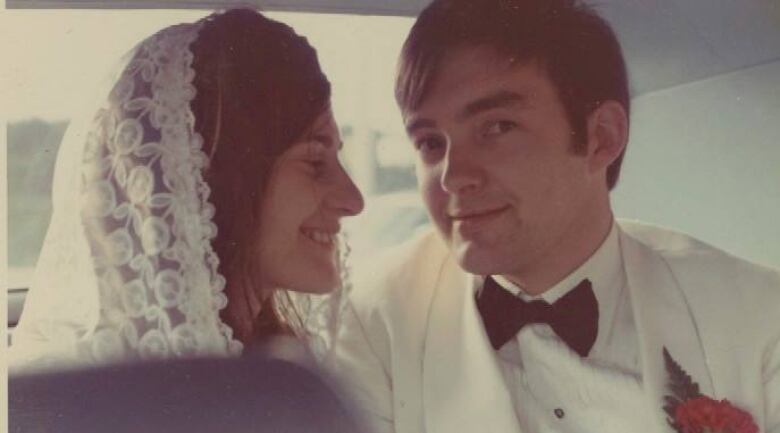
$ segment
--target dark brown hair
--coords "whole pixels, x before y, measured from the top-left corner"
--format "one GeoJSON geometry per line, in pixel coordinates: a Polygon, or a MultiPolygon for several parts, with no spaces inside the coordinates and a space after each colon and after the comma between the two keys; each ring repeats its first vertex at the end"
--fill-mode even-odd
{"type": "Polygon", "coordinates": [[[236,336],[245,343],[275,333],[288,331],[285,321],[275,310],[272,296],[264,301],[260,316],[250,326],[235,314],[237,305],[246,308],[245,289],[253,290],[256,285],[254,279],[262,270],[255,269],[250,249],[257,236],[259,225],[259,208],[272,167],[279,155],[304,134],[314,121],[328,106],[330,98],[330,85],[320,68],[316,52],[304,38],[296,34],[289,26],[269,19],[252,9],[233,9],[207,17],[198,37],[191,47],[193,54],[194,84],[197,94],[191,105],[195,120],[195,129],[204,138],[204,152],[210,156],[209,166],[203,174],[211,190],[210,200],[217,210],[214,219],[218,234],[211,243],[220,261],[219,272],[227,278],[226,292],[230,306],[222,311],[223,320],[232,327],[236,336]]]}
{"type": "MultiPolygon", "coordinates": [[[[630,100],[626,68],[619,42],[608,23],[587,6],[576,0],[434,0],[419,16],[403,46],[396,85],[396,99],[403,112],[416,109],[427,96],[442,61],[447,53],[456,48],[475,46],[487,46],[518,61],[535,61],[540,64],[556,88],[567,113],[571,125],[575,151],[583,152],[587,136],[587,118],[603,101],[616,100],[630,113],[630,100]]],[[[609,166],[607,173],[607,184],[611,190],[618,180],[624,152],[609,166]]]]}

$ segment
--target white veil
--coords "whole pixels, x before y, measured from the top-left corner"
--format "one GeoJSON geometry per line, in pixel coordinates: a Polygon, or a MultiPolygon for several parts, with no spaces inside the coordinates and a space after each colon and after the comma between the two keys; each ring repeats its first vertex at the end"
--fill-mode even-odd
{"type": "Polygon", "coordinates": [[[208,186],[200,175],[208,159],[201,149],[202,137],[195,131],[190,102],[194,97],[191,43],[197,38],[201,23],[171,26],[143,41],[124,59],[119,78],[91,121],[71,124],[60,148],[53,181],[53,214],[20,323],[14,332],[11,352],[11,368],[78,365],[141,359],[200,356],[227,356],[239,354],[243,348],[219,317],[219,310],[226,306],[225,279],[217,272],[218,260],[209,242],[216,234],[208,186]]]}

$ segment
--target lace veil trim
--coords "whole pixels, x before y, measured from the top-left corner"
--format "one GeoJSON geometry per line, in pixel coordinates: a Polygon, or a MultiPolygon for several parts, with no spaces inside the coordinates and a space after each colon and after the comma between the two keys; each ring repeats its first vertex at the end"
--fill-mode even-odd
{"type": "Polygon", "coordinates": [[[242,351],[242,344],[233,338],[231,329],[219,320],[219,310],[226,306],[225,279],[217,272],[218,260],[209,242],[217,235],[209,188],[201,176],[208,159],[202,150],[203,139],[194,129],[194,115],[189,107],[194,95],[191,43],[197,38],[202,22],[169,27],[142,42],[130,55],[108,97],[86,129],[72,124],[58,155],[53,192],[54,212],[22,319],[14,334],[12,362],[91,363],[175,357],[236,355],[242,351]]]}

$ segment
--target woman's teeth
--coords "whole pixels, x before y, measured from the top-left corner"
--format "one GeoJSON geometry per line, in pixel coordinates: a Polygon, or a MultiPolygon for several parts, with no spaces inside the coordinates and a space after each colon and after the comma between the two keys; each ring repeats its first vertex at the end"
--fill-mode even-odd
{"type": "Polygon", "coordinates": [[[304,230],[303,233],[308,237],[314,241],[321,244],[326,245],[330,245],[334,243],[336,238],[335,234],[320,231],[312,230],[304,230]]]}

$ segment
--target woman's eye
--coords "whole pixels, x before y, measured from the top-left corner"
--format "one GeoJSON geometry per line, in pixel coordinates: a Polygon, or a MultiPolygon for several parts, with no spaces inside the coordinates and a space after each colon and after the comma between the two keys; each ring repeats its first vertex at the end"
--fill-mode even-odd
{"type": "Polygon", "coordinates": [[[324,160],[320,159],[316,159],[312,160],[307,160],[306,163],[314,170],[315,174],[320,174],[324,171],[326,164],[324,160]]]}
{"type": "Polygon", "coordinates": [[[503,134],[508,132],[516,128],[517,124],[515,122],[504,120],[503,120],[490,123],[485,130],[484,135],[487,136],[495,136],[503,134]]]}
{"type": "Polygon", "coordinates": [[[307,167],[314,170],[318,174],[325,169],[327,154],[327,149],[322,140],[318,140],[316,137],[311,140],[307,146],[305,155],[303,161],[307,167]]]}

